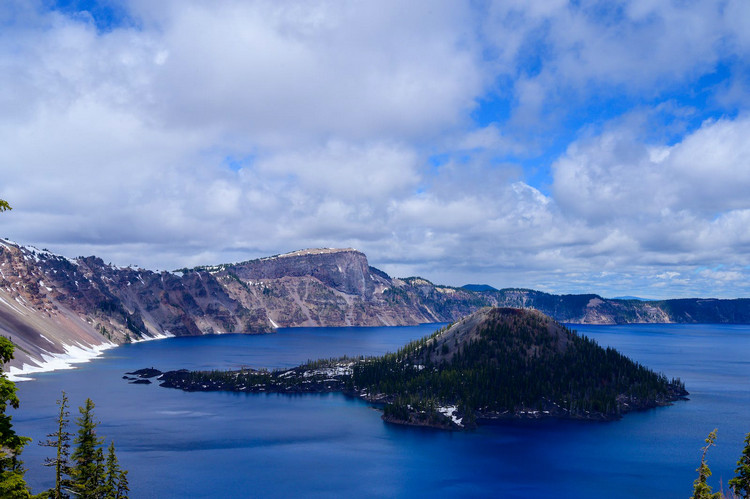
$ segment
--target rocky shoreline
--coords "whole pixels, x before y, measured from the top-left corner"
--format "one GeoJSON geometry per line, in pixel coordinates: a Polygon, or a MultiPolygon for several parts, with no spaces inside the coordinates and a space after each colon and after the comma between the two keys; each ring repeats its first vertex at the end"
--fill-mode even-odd
{"type": "MultiPolygon", "coordinates": [[[[270,371],[266,370],[244,369],[236,371],[191,371],[184,369],[163,372],[152,367],[126,373],[122,378],[132,384],[150,384],[155,381],[160,387],[177,389],[190,392],[206,392],[221,391],[241,393],[269,393],[292,394],[339,393],[366,401],[383,410],[385,406],[394,402],[396,397],[380,393],[369,393],[365,390],[357,390],[353,383],[352,368],[355,361],[345,360],[317,366],[299,366],[291,369],[270,371]]],[[[671,405],[677,400],[687,400],[688,392],[674,387],[666,397],[653,403],[644,403],[635,399],[621,400],[621,409],[618,413],[608,414],[597,412],[574,413],[551,402],[544,404],[542,409],[521,408],[499,412],[476,409],[470,418],[455,405],[440,406],[430,409],[408,407],[408,412],[400,417],[384,412],[382,419],[387,423],[455,431],[473,429],[479,424],[501,421],[546,419],[550,418],[586,421],[614,421],[620,419],[624,414],[671,405]]]]}

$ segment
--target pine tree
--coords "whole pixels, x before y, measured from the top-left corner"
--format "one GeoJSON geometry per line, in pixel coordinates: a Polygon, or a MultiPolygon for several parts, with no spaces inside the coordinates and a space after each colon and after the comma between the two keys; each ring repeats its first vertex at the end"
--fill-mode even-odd
{"type": "Polygon", "coordinates": [[[106,474],[104,453],[101,446],[96,449],[94,465],[94,473],[92,483],[97,485],[90,491],[89,497],[94,497],[98,499],[105,497],[106,491],[106,474]]]}
{"type": "Polygon", "coordinates": [[[750,433],[748,433],[745,438],[744,442],[745,446],[741,456],[737,463],[737,467],[735,471],[736,476],[728,482],[733,491],[738,497],[746,499],[750,498],[750,433]]]}
{"type": "Polygon", "coordinates": [[[124,470],[120,470],[118,481],[117,495],[115,496],[119,499],[128,499],[129,487],[127,476],[129,471],[124,470]]]}
{"type": "Polygon", "coordinates": [[[117,459],[115,452],[114,442],[110,442],[106,463],[105,499],[127,499],[129,490],[127,479],[127,471],[122,470],[117,459]]]}
{"type": "MultiPolygon", "coordinates": [[[[12,426],[12,416],[5,414],[9,405],[14,408],[18,408],[19,404],[15,384],[1,371],[2,365],[12,359],[14,347],[10,340],[4,337],[0,337],[0,497],[10,499],[30,497],[30,492],[24,478],[25,471],[22,461],[18,458],[23,448],[31,439],[17,435],[12,426]]],[[[0,204],[0,208],[8,206],[4,201],[0,204]]]]}
{"type": "Polygon", "coordinates": [[[706,455],[710,447],[716,444],[715,443],[717,429],[714,429],[705,440],[706,444],[702,449],[702,454],[701,463],[698,469],[699,476],[694,482],[694,493],[691,499],[720,499],[723,495],[719,492],[712,494],[712,488],[707,484],[707,480],[712,474],[706,462],[706,455]]]}
{"type": "Polygon", "coordinates": [[[94,421],[94,403],[87,398],[85,406],[79,408],[81,416],[76,419],[79,429],[75,442],[77,446],[72,455],[73,466],[71,470],[72,488],[77,497],[84,499],[94,499],[100,497],[104,476],[103,453],[100,446],[104,440],[96,435],[96,427],[98,423],[94,421]]]}
{"type": "Polygon", "coordinates": [[[70,488],[71,484],[70,477],[71,472],[70,461],[70,442],[72,435],[67,429],[69,423],[68,400],[65,392],[63,390],[61,399],[56,402],[60,407],[57,421],[58,427],[56,431],[47,435],[50,438],[44,442],[40,442],[40,446],[53,447],[56,449],[56,458],[45,458],[45,466],[55,466],[55,487],[49,491],[49,497],[56,499],[60,499],[69,497],[67,492],[70,488]]]}

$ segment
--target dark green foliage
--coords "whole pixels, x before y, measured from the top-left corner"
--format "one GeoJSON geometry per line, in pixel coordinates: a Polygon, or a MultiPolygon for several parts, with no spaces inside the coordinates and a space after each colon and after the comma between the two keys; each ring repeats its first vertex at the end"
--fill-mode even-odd
{"type": "Polygon", "coordinates": [[[343,357],[338,359],[321,359],[309,362],[295,368],[270,371],[266,370],[242,369],[235,371],[192,371],[182,370],[165,372],[160,378],[162,387],[176,388],[188,391],[233,391],[246,392],[317,393],[354,390],[351,377],[346,371],[356,360],[343,357]]]}
{"type": "MultiPolygon", "coordinates": [[[[18,409],[19,401],[16,392],[16,386],[4,373],[0,372],[0,498],[26,498],[31,496],[24,478],[25,470],[19,456],[23,448],[31,439],[17,435],[12,426],[12,417],[6,413],[8,406],[18,409]]],[[[14,345],[6,337],[0,337],[0,367],[13,358],[14,345]]]]}
{"type": "Polygon", "coordinates": [[[54,499],[73,497],[83,499],[120,499],[127,498],[128,489],[127,472],[121,469],[114,450],[114,443],[110,444],[106,460],[102,446],[103,439],[96,434],[97,423],[94,419],[94,404],[89,398],[83,407],[78,408],[81,416],[76,419],[78,430],[74,441],[76,448],[69,456],[71,434],[67,432],[68,418],[68,399],[63,391],[62,399],[58,401],[60,408],[57,420],[58,428],[56,432],[48,435],[51,439],[40,445],[56,448],[56,458],[46,460],[45,465],[55,467],[56,472],[55,487],[39,495],[39,497],[54,499]]]}
{"type": "Polygon", "coordinates": [[[69,421],[68,402],[68,398],[63,390],[61,399],[56,402],[60,407],[57,421],[58,427],[56,431],[47,435],[50,438],[44,442],[40,442],[40,445],[57,449],[55,458],[46,458],[44,465],[55,468],[55,487],[48,492],[50,498],[59,499],[69,497],[67,493],[71,487],[70,472],[71,474],[70,459],[70,442],[72,434],[67,431],[69,421]]]}
{"type": "Polygon", "coordinates": [[[707,484],[707,480],[712,474],[706,462],[706,455],[710,447],[716,444],[715,443],[717,429],[714,429],[705,440],[706,444],[702,449],[701,465],[696,470],[699,474],[698,478],[694,481],[694,491],[692,499],[721,499],[722,495],[721,492],[713,493],[711,487],[707,484]]]}
{"type": "Polygon", "coordinates": [[[729,481],[729,485],[737,496],[744,499],[750,498],[750,433],[748,433],[744,440],[745,447],[740,458],[737,462],[737,467],[735,471],[736,476],[729,481]]]}
{"type": "Polygon", "coordinates": [[[405,421],[409,420],[410,414],[410,410],[407,403],[405,399],[399,397],[391,403],[386,405],[384,408],[384,417],[387,419],[391,419],[401,421],[405,421]]]}
{"type": "Polygon", "coordinates": [[[388,404],[384,408],[384,418],[391,421],[417,423],[421,425],[444,427],[450,426],[447,420],[438,410],[439,403],[432,399],[425,400],[415,397],[397,397],[394,401],[388,404]]]}
{"type": "MultiPolygon", "coordinates": [[[[540,314],[520,313],[512,316],[495,315],[479,327],[479,335],[458,345],[458,339],[443,342],[439,352],[444,359],[438,361],[433,353],[441,332],[408,345],[395,353],[357,363],[353,369],[354,383],[357,388],[393,396],[436,400],[443,404],[459,404],[469,410],[500,413],[543,408],[554,412],[586,417],[590,412],[615,417],[628,405],[634,407],[653,405],[670,398],[670,386],[667,379],[632,361],[611,348],[603,349],[593,341],[562,328],[561,337],[548,333],[548,323],[540,314]],[[449,350],[452,355],[449,361],[444,360],[449,350]]],[[[683,387],[678,380],[673,380],[676,386],[683,387]]]]}
{"type": "Polygon", "coordinates": [[[7,201],[0,199],[0,212],[3,212],[8,210],[12,210],[12,207],[9,205],[7,201]]]}
{"type": "Polygon", "coordinates": [[[95,421],[93,412],[94,404],[91,399],[87,399],[84,407],[78,408],[81,416],[77,418],[78,432],[75,442],[77,446],[72,455],[73,467],[71,471],[72,481],[72,488],[76,496],[84,499],[100,497],[104,473],[103,466],[103,454],[100,447],[104,439],[97,436],[96,427],[99,423],[95,421]]]}
{"type": "Polygon", "coordinates": [[[423,424],[432,424],[430,417],[445,418],[436,411],[438,407],[456,406],[466,425],[473,426],[475,417],[528,414],[583,418],[612,419],[625,412],[664,404],[686,393],[681,382],[653,372],[610,348],[601,348],[593,341],[578,335],[537,312],[514,309],[491,309],[479,316],[475,325],[448,326],[427,337],[409,343],[397,352],[380,357],[352,359],[320,359],[290,370],[278,371],[256,370],[192,372],[186,370],[163,373],[161,386],[192,391],[210,391],[273,392],[290,393],[344,391],[383,395],[390,403],[385,410],[386,419],[404,420],[407,410],[423,424]]]}
{"type": "Polygon", "coordinates": [[[106,463],[106,478],[104,486],[104,499],[124,499],[128,497],[129,490],[127,476],[128,472],[121,469],[115,453],[114,443],[110,441],[106,463]]]}
{"type": "Polygon", "coordinates": [[[112,338],[110,333],[104,325],[99,325],[98,328],[99,333],[111,340],[112,338]]]}

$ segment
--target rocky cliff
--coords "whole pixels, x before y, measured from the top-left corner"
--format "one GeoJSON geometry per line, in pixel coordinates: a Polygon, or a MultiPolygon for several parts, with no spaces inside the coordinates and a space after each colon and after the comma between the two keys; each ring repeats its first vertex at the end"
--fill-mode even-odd
{"type": "Polygon", "coordinates": [[[610,300],[594,295],[553,295],[532,290],[483,287],[467,289],[436,285],[419,277],[398,279],[370,266],[365,255],[353,249],[312,249],[243,262],[159,273],[139,268],[113,266],[94,256],[72,259],[6,241],[0,241],[0,334],[11,337],[17,348],[13,367],[27,372],[94,355],[100,350],[120,343],[169,336],[233,333],[267,333],[278,327],[311,326],[372,326],[454,321],[486,305],[538,309],[559,321],[581,323],[696,322],[750,323],[750,300],[710,300],[696,299],[647,302],[632,300],[610,300]]]}
{"type": "Polygon", "coordinates": [[[43,365],[56,367],[94,355],[102,349],[121,343],[170,336],[233,333],[267,333],[284,326],[349,326],[402,325],[445,321],[460,317],[475,308],[472,293],[439,287],[418,279],[399,280],[369,266],[366,255],[352,249],[323,249],[307,250],[239,263],[158,273],[138,268],[113,266],[94,256],[72,259],[6,241],[0,241],[0,333],[10,337],[16,346],[16,358],[10,364],[16,371],[32,372],[43,365]],[[456,300],[451,294],[463,295],[466,300],[456,300]]]}

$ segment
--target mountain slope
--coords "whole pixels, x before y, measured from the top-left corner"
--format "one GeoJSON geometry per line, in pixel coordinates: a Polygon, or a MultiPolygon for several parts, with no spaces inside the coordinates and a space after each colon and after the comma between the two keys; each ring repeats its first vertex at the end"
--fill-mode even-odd
{"type": "Polygon", "coordinates": [[[605,324],[651,322],[685,322],[750,323],[750,299],[728,300],[696,299],[658,301],[612,300],[593,295],[555,295],[527,289],[495,289],[488,286],[458,288],[436,285],[421,277],[393,278],[369,265],[365,255],[353,249],[310,249],[244,262],[157,273],[139,268],[111,266],[96,257],[69,258],[0,240],[0,334],[11,336],[18,349],[11,367],[29,369],[95,355],[101,348],[158,337],[226,333],[267,333],[278,327],[315,326],[381,326],[454,321],[484,306],[535,308],[561,322],[605,324]]]}
{"type": "Polygon", "coordinates": [[[443,321],[473,311],[475,298],[466,292],[464,301],[449,297],[451,290],[415,279],[408,281],[394,279],[369,265],[364,254],[352,249],[307,250],[239,263],[189,269],[173,273],[112,266],[93,256],[73,259],[0,240],[0,333],[10,337],[17,346],[16,357],[10,364],[11,370],[33,371],[44,365],[59,366],[66,361],[93,356],[101,349],[121,343],[161,337],[223,333],[267,333],[284,326],[351,326],[401,325],[443,321]]]}

